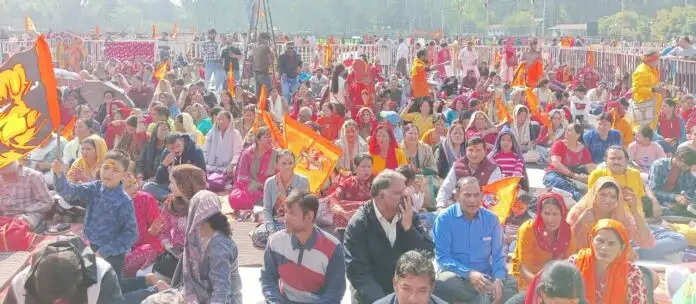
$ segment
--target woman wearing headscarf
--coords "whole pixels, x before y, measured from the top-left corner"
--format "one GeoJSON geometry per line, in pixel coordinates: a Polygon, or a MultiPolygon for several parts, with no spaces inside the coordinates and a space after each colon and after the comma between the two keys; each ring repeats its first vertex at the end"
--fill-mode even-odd
{"type": "Polygon", "coordinates": [[[177,115],[174,123],[175,127],[175,131],[188,134],[195,142],[197,146],[201,148],[204,147],[206,138],[197,128],[194,123],[191,115],[185,112],[177,115]]]}
{"type": "Polygon", "coordinates": [[[552,144],[557,141],[563,139],[568,122],[565,117],[564,111],[560,109],[554,109],[549,112],[550,123],[551,127],[549,128],[542,124],[539,134],[536,139],[536,149],[534,149],[540,153],[540,161],[546,163],[549,161],[549,152],[552,144]]]}
{"type": "Polygon", "coordinates": [[[229,204],[235,211],[252,209],[254,205],[261,201],[263,197],[263,187],[267,178],[276,173],[276,153],[272,146],[270,130],[266,127],[261,127],[256,131],[254,144],[241,152],[235,174],[236,180],[233,188],[228,197],[229,204]]]}
{"type": "Polygon", "coordinates": [[[372,171],[375,176],[385,169],[395,169],[403,165],[407,164],[408,161],[402,149],[399,148],[391,126],[387,123],[381,123],[373,129],[369,141],[368,150],[373,159],[373,164],[372,171]]]}
{"type": "Polygon", "coordinates": [[[193,119],[193,123],[196,125],[197,129],[205,135],[212,129],[213,125],[212,119],[210,118],[206,109],[202,104],[196,103],[186,108],[185,112],[189,113],[193,119]]]}
{"type": "Polygon", "coordinates": [[[401,144],[401,149],[403,150],[408,161],[408,165],[413,169],[416,174],[432,176],[437,174],[434,156],[431,147],[423,143],[419,139],[419,131],[417,125],[412,123],[404,126],[404,139],[401,144]]]}
{"type": "Polygon", "coordinates": [[[178,165],[171,172],[172,181],[170,185],[173,195],[180,195],[190,201],[187,223],[185,243],[181,271],[177,273],[172,281],[173,286],[183,285],[183,293],[186,303],[216,303],[235,304],[242,303],[241,286],[241,279],[238,268],[238,250],[236,244],[230,237],[231,229],[226,217],[221,213],[219,197],[214,193],[206,190],[206,173],[201,169],[192,165],[178,165]]]}
{"type": "Polygon", "coordinates": [[[369,152],[367,143],[359,134],[359,125],[353,120],[348,120],[343,123],[338,140],[334,143],[341,148],[343,152],[338,161],[335,167],[340,171],[351,172],[355,169],[353,161],[357,155],[369,152]]]}
{"type": "Polygon", "coordinates": [[[138,238],[132,247],[130,252],[126,254],[124,261],[123,272],[123,277],[135,277],[138,271],[147,267],[153,264],[157,258],[164,250],[159,239],[158,234],[150,232],[150,228],[160,216],[160,211],[157,199],[150,194],[144,191],[139,191],[139,184],[136,178],[132,173],[128,173],[123,182],[125,190],[133,201],[133,206],[135,211],[136,221],[138,228],[138,238]]]}
{"type": "Polygon", "coordinates": [[[162,153],[166,147],[166,140],[170,133],[170,125],[165,121],[160,121],[155,124],[153,133],[149,141],[144,146],[140,156],[136,161],[136,176],[142,181],[146,181],[154,177],[155,177],[157,169],[161,162],[162,158],[162,153]]]}
{"type": "Polygon", "coordinates": [[[647,287],[644,281],[643,274],[639,267],[630,261],[631,246],[629,237],[630,231],[619,221],[611,219],[603,219],[594,224],[586,239],[589,245],[568,259],[578,267],[585,285],[585,296],[589,304],[612,303],[642,304],[649,303],[647,287]]]}
{"type": "Polygon", "coordinates": [[[447,123],[445,115],[440,113],[436,113],[433,117],[433,127],[425,131],[421,137],[421,142],[422,142],[428,145],[432,148],[434,152],[437,145],[441,142],[445,140],[448,129],[447,128],[447,123]]]}
{"type": "Polygon", "coordinates": [[[359,127],[359,134],[361,138],[367,140],[370,135],[377,124],[377,119],[373,111],[368,107],[362,107],[358,112],[357,118],[355,120],[359,127]]]}
{"type": "Polygon", "coordinates": [[[533,125],[530,118],[530,111],[526,106],[519,104],[514,107],[512,121],[510,125],[511,130],[520,148],[520,154],[524,157],[523,159],[527,162],[536,162],[539,158],[535,151],[534,153],[536,143],[534,140],[536,139],[538,128],[534,129],[534,127],[538,127],[538,125],[533,125]]]}
{"type": "Polygon", "coordinates": [[[452,123],[448,130],[446,138],[436,147],[434,155],[439,177],[441,178],[445,178],[456,160],[465,156],[466,150],[466,142],[464,126],[461,122],[457,120],[452,123]]]}
{"type": "Polygon", "coordinates": [[[370,190],[373,178],[372,169],[373,158],[367,153],[362,153],[353,158],[354,165],[353,166],[352,175],[341,181],[334,191],[321,200],[328,205],[328,208],[332,214],[332,223],[335,228],[345,228],[352,215],[357,211],[362,204],[370,199],[370,190]]]}
{"type": "Polygon", "coordinates": [[[108,150],[105,141],[97,135],[91,135],[81,141],[80,148],[80,156],[71,166],[66,175],[68,181],[75,184],[80,183],[85,183],[97,180],[99,171],[105,156],[108,150]]]}
{"type": "Polygon", "coordinates": [[[566,221],[567,210],[562,195],[552,192],[548,192],[540,195],[537,205],[535,219],[527,221],[521,225],[518,231],[517,244],[512,259],[512,269],[511,274],[517,278],[519,291],[525,291],[538,272],[550,261],[554,260],[565,259],[576,251],[575,244],[570,225],[566,221]]]}
{"type": "Polygon", "coordinates": [[[498,131],[496,127],[490,120],[484,112],[480,111],[477,111],[472,114],[468,124],[465,129],[466,139],[468,140],[474,137],[478,137],[482,138],[485,142],[488,150],[490,149],[495,142],[497,135],[498,131]]]}
{"type": "MultiPolygon", "coordinates": [[[[655,244],[655,240],[644,218],[640,213],[637,206],[639,200],[630,192],[624,191],[615,179],[609,176],[605,176],[599,178],[589,190],[587,194],[575,205],[571,208],[567,216],[567,221],[570,225],[574,235],[579,236],[588,235],[594,225],[601,219],[612,219],[621,222],[627,231],[629,238],[637,243],[638,246],[644,248],[652,248],[655,244]]],[[[577,248],[583,248],[589,246],[588,240],[578,237],[577,240],[577,248]]]]}

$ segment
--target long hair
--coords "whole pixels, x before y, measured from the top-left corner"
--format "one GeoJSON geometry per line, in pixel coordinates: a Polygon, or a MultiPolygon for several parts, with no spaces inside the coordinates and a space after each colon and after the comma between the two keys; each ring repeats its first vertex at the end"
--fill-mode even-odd
{"type": "Polygon", "coordinates": [[[338,81],[340,76],[345,70],[344,64],[340,64],[335,67],[335,68],[332,75],[331,84],[331,93],[336,94],[338,93],[339,87],[338,81]]]}
{"type": "Polygon", "coordinates": [[[185,198],[190,200],[196,193],[207,188],[206,175],[205,171],[193,165],[188,164],[176,165],[171,172],[172,180],[185,198]]]}

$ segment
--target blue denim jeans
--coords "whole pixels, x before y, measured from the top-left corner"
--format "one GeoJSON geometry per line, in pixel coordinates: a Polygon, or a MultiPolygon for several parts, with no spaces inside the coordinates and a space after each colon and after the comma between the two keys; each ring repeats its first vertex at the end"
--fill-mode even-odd
{"type": "Polygon", "coordinates": [[[649,225],[649,226],[656,241],[654,248],[639,248],[636,250],[641,260],[663,260],[666,255],[668,255],[684,251],[688,247],[688,243],[684,236],[678,233],[657,225],[649,225]]]}
{"type": "Polygon", "coordinates": [[[572,194],[574,200],[579,201],[584,194],[575,185],[572,181],[556,172],[551,171],[546,173],[543,178],[543,183],[546,187],[553,188],[557,188],[568,192],[572,194]]]}
{"type": "Polygon", "coordinates": [[[216,91],[220,91],[224,84],[226,80],[226,74],[222,67],[221,63],[217,62],[210,62],[205,64],[205,72],[206,88],[210,87],[211,77],[214,78],[214,86],[216,91]]]}
{"type": "Polygon", "coordinates": [[[291,100],[291,97],[295,92],[298,88],[300,83],[299,84],[298,78],[297,76],[293,78],[288,77],[286,74],[282,74],[284,75],[281,75],[281,86],[282,94],[286,101],[287,100],[291,100]]]}

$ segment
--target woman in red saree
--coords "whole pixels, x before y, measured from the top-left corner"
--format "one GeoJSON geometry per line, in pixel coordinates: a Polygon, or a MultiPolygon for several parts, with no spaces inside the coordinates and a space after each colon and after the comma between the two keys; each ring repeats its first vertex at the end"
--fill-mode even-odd
{"type": "Polygon", "coordinates": [[[408,160],[403,150],[399,147],[390,123],[380,123],[373,129],[369,140],[368,147],[369,152],[372,157],[372,172],[375,176],[385,169],[392,169],[394,170],[400,166],[407,164],[408,160]]]}
{"type": "Polygon", "coordinates": [[[345,228],[349,220],[355,212],[363,203],[371,198],[370,194],[370,190],[373,178],[372,173],[372,157],[368,154],[364,153],[355,157],[353,175],[341,181],[333,193],[329,194],[325,199],[333,215],[333,223],[336,228],[345,228]]]}

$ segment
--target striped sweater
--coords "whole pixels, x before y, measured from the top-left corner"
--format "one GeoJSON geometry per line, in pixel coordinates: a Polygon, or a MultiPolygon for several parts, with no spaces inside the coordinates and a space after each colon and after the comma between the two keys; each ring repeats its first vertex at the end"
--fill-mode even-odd
{"type": "Polygon", "coordinates": [[[264,265],[261,275],[263,293],[267,303],[340,303],[346,289],[343,247],[335,237],[315,227],[311,237],[304,245],[293,235],[284,230],[274,233],[269,239],[264,255],[264,265]]]}

